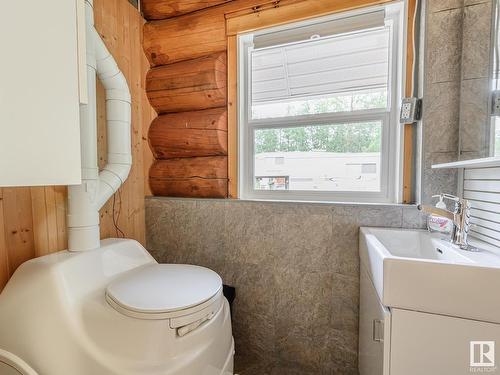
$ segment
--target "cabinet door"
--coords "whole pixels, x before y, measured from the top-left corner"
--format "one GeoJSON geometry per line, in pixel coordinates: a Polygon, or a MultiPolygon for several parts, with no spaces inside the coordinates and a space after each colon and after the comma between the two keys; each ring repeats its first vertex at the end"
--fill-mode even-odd
{"type": "Polygon", "coordinates": [[[390,334],[391,316],[389,310],[381,304],[376,291],[371,281],[365,268],[361,266],[360,295],[360,310],[359,333],[359,369],[360,375],[388,375],[389,373],[390,334]]]}
{"type": "Polygon", "coordinates": [[[500,325],[478,321],[398,309],[392,309],[391,367],[391,375],[420,375],[425,374],[448,375],[465,375],[473,373],[498,373],[495,361],[495,344],[500,344],[500,325]]]}
{"type": "Polygon", "coordinates": [[[79,9],[79,0],[52,0],[48,1],[1,1],[0,17],[0,186],[64,185],[81,183],[79,115],[80,92],[79,79],[81,72],[83,59],[79,59],[78,40],[84,41],[79,32],[82,28],[77,21],[77,15],[82,13],[79,9]]]}

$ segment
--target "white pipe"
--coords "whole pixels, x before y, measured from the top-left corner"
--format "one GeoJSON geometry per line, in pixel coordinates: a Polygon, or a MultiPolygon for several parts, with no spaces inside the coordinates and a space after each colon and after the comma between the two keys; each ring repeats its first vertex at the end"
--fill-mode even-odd
{"type": "Polygon", "coordinates": [[[100,246],[99,219],[99,210],[125,181],[129,174],[132,162],[130,125],[131,121],[131,96],[126,80],[109,52],[94,27],[92,0],[86,0],[86,12],[88,92],[89,104],[80,106],[82,157],[82,185],[70,186],[68,190],[68,243],[70,251],[79,251],[95,249],[100,246]],[[107,164],[102,171],[98,174],[97,149],[96,79],[96,73],[106,90],[107,134],[107,164]]]}
{"type": "Polygon", "coordinates": [[[96,49],[97,71],[99,78],[105,89],[106,93],[107,137],[107,164],[99,175],[100,182],[97,203],[101,208],[106,202],[118,189],[126,180],[130,171],[132,163],[131,148],[131,95],[125,78],[100,37],[96,39],[96,49]]]}

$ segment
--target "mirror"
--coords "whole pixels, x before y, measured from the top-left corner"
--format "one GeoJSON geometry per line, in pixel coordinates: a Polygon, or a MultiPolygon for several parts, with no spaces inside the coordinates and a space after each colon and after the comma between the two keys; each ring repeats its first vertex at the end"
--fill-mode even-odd
{"type": "Polygon", "coordinates": [[[462,45],[460,85],[459,146],[459,160],[468,160],[500,155],[500,41],[499,34],[500,12],[500,0],[475,1],[471,6],[464,5],[462,31],[462,45]],[[493,103],[498,100],[498,108],[493,103]]]}

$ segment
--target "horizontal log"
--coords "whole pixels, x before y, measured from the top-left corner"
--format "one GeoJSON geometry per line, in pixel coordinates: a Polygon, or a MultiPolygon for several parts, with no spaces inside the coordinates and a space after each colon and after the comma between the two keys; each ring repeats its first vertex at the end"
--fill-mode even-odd
{"type": "Polygon", "coordinates": [[[158,126],[179,129],[215,129],[225,131],[227,131],[227,111],[225,107],[218,108],[196,111],[173,113],[161,115],[154,119],[151,125],[152,128],[158,126]]]}
{"type": "Polygon", "coordinates": [[[225,106],[227,99],[227,79],[226,52],[155,68],[149,71],[146,78],[146,92],[152,106],[159,113],[167,113],[200,110],[225,106]]]}
{"type": "Polygon", "coordinates": [[[152,66],[164,65],[176,62],[195,58],[227,50],[224,13],[208,10],[203,12],[195,13],[162,21],[149,22],[145,24],[143,31],[143,44],[145,53],[152,66]]]}
{"type": "Polygon", "coordinates": [[[156,161],[151,167],[149,175],[150,188],[154,195],[161,196],[190,197],[205,198],[223,198],[227,197],[227,188],[228,184],[227,175],[227,157],[222,157],[207,157],[185,158],[162,160],[156,161]]]}
{"type": "Polygon", "coordinates": [[[195,11],[229,2],[233,0],[141,0],[141,9],[144,16],[147,20],[157,20],[170,18],[189,13],[195,11]]]}
{"type": "Polygon", "coordinates": [[[149,70],[146,79],[146,91],[185,89],[195,88],[199,90],[214,88],[226,83],[226,74],[227,70],[226,61],[226,53],[222,52],[195,59],[188,60],[155,68],[149,70]]]}
{"type": "Polygon", "coordinates": [[[212,157],[204,157],[182,158],[163,160],[156,160],[150,170],[150,177],[160,179],[183,178],[188,178],[197,177],[207,179],[227,178],[227,157],[223,156],[214,156],[212,157]]]}
{"type": "Polygon", "coordinates": [[[143,49],[152,67],[191,59],[227,50],[226,22],[225,14],[245,9],[251,9],[262,4],[267,4],[276,0],[234,0],[218,6],[211,7],[201,11],[163,20],[146,22],[143,31],[143,49]]]}
{"type": "Polygon", "coordinates": [[[155,134],[150,139],[151,148],[156,159],[161,159],[180,158],[202,156],[208,156],[227,155],[227,132],[216,130],[182,129],[163,129],[155,134]]]}
{"type": "Polygon", "coordinates": [[[181,178],[171,179],[167,181],[160,181],[150,178],[150,187],[154,196],[182,197],[187,198],[227,198],[228,183],[227,179],[213,179],[191,178],[181,178]]]}
{"type": "Polygon", "coordinates": [[[150,146],[156,159],[163,159],[185,157],[227,155],[227,114],[224,108],[192,112],[186,112],[163,115],[156,118],[151,124],[148,137],[150,146]]]}

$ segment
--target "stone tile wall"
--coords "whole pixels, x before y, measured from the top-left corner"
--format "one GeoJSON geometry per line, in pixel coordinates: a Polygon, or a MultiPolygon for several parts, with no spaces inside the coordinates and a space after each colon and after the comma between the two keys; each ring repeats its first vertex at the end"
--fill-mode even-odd
{"type": "Polygon", "coordinates": [[[259,375],[272,374],[357,374],[358,311],[359,283],[358,231],[360,226],[421,227],[425,224],[415,207],[329,204],[282,203],[223,200],[203,200],[164,198],[148,198],[146,202],[147,232],[147,248],[159,262],[198,264],[216,270],[223,278],[225,283],[237,287],[237,296],[234,307],[234,331],[239,366],[247,367],[245,374],[259,375]]]}
{"type": "Polygon", "coordinates": [[[434,164],[489,156],[489,118],[488,113],[491,23],[492,11],[492,0],[429,0],[427,4],[426,21],[424,91],[424,100],[422,172],[422,202],[431,203],[431,195],[441,192],[456,194],[457,174],[455,170],[433,170],[429,167],[434,164]]]}
{"type": "Polygon", "coordinates": [[[462,48],[463,24],[463,0],[428,0],[426,6],[424,64],[424,101],[422,147],[422,164],[421,199],[423,203],[429,204],[432,200],[431,196],[442,192],[456,194],[457,182],[457,170],[431,170],[433,164],[449,162],[458,160],[459,137],[462,48]]]}
{"type": "Polygon", "coordinates": [[[465,0],[463,11],[463,27],[462,50],[460,112],[460,159],[465,160],[489,156],[490,124],[489,108],[488,104],[490,91],[489,77],[490,73],[492,13],[492,0],[465,0]]]}

